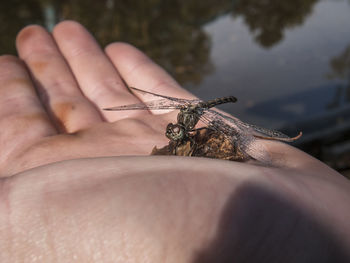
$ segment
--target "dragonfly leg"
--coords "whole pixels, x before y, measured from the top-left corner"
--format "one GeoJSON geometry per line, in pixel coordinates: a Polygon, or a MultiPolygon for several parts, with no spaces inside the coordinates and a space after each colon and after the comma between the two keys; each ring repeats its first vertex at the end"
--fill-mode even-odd
{"type": "Polygon", "coordinates": [[[174,155],[177,155],[177,148],[178,148],[180,144],[179,141],[176,141],[173,152],[174,155]]]}
{"type": "Polygon", "coordinates": [[[192,137],[186,137],[182,140],[173,141],[172,148],[172,154],[178,156],[192,156],[194,151],[194,148],[196,144],[192,137]]]}
{"type": "Polygon", "coordinates": [[[190,152],[190,156],[192,156],[195,151],[197,147],[197,143],[195,141],[192,137],[193,136],[189,136],[191,150],[190,152]]]}

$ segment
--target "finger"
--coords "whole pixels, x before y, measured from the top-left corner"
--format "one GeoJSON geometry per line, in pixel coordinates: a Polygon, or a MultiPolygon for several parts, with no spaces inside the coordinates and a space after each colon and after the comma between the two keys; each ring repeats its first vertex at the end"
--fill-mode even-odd
{"type": "Polygon", "coordinates": [[[269,154],[271,163],[269,164],[276,167],[280,167],[299,170],[304,171],[306,170],[310,172],[314,170],[314,173],[323,173],[327,170],[331,175],[335,171],[323,163],[304,152],[300,150],[285,143],[276,141],[268,140],[257,140],[257,147],[260,147],[260,149],[264,150],[269,154]]]}
{"type": "Polygon", "coordinates": [[[26,70],[24,65],[17,58],[10,56],[0,56],[0,119],[0,161],[7,160],[14,151],[20,151],[26,145],[44,137],[58,133],[51,122],[37,96],[29,75],[26,70]]]}
{"type": "MultiPolygon", "coordinates": [[[[78,23],[70,21],[66,21],[59,24],[54,28],[53,35],[58,45],[60,50],[69,64],[83,92],[89,99],[95,103],[99,109],[115,105],[136,103],[140,101],[133,95],[129,91],[125,86],[116,69],[87,30],[78,23]]],[[[139,111],[125,111],[115,114],[114,112],[103,111],[101,112],[109,121],[141,114],[139,111]]]]}
{"type": "MultiPolygon", "coordinates": [[[[113,43],[106,47],[105,51],[115,66],[122,77],[129,86],[135,87],[144,90],[163,95],[187,99],[194,99],[195,96],[182,88],[179,85],[174,79],[159,66],[156,64],[143,53],[131,45],[123,43],[113,43]]],[[[149,96],[144,97],[144,95],[139,93],[134,93],[144,101],[151,100],[149,96]]]]}
{"type": "Polygon", "coordinates": [[[61,131],[68,132],[72,132],[89,127],[98,122],[103,120],[95,107],[81,92],[70,70],[63,57],[60,53],[54,41],[48,32],[40,26],[29,26],[24,29],[18,34],[17,41],[17,48],[20,56],[26,63],[30,71],[38,89],[42,102],[61,131]]]}

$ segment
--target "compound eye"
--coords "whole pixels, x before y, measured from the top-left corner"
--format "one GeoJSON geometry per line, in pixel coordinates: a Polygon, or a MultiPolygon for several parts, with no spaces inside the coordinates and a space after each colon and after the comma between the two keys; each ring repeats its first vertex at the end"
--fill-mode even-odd
{"type": "Polygon", "coordinates": [[[177,126],[173,126],[172,128],[172,132],[176,134],[178,134],[180,132],[180,128],[177,126]]]}
{"type": "Polygon", "coordinates": [[[181,140],[183,138],[184,134],[182,127],[180,125],[176,124],[169,123],[167,126],[166,133],[166,135],[169,139],[177,141],[177,140],[181,140]]]}
{"type": "Polygon", "coordinates": [[[177,134],[181,133],[181,127],[179,125],[170,123],[168,124],[166,129],[167,133],[177,134]]]}

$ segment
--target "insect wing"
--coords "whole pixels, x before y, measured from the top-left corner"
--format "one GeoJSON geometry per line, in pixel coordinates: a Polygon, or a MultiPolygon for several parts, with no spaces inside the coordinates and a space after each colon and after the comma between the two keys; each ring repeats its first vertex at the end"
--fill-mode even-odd
{"type": "Polygon", "coordinates": [[[197,99],[193,99],[193,100],[177,98],[163,95],[147,91],[139,89],[134,87],[130,87],[130,89],[134,90],[141,93],[141,94],[150,95],[153,97],[160,97],[165,99],[169,101],[172,101],[176,103],[183,104],[189,104],[202,102],[202,100],[197,99]]]}
{"type": "Polygon", "coordinates": [[[224,122],[231,126],[238,128],[244,132],[245,133],[249,133],[256,137],[264,139],[276,140],[289,142],[293,141],[297,139],[301,136],[301,133],[295,137],[292,138],[279,131],[275,130],[268,129],[254,125],[243,122],[237,118],[232,116],[228,116],[223,114],[219,112],[214,111],[216,115],[221,116],[224,120],[224,122]]]}
{"type": "Polygon", "coordinates": [[[198,100],[184,100],[184,102],[172,101],[167,100],[169,99],[161,99],[157,100],[151,101],[146,102],[133,104],[117,106],[113,107],[104,108],[104,110],[112,111],[131,110],[164,110],[175,109],[179,109],[184,105],[193,103],[197,103],[198,100]]]}
{"type": "Polygon", "coordinates": [[[143,94],[150,95],[153,97],[160,97],[163,99],[159,99],[145,102],[127,105],[124,105],[106,108],[104,110],[114,111],[129,110],[163,110],[180,109],[184,105],[194,104],[202,101],[198,99],[191,100],[176,98],[158,94],[143,90],[132,87],[129,88],[143,94]]]}
{"type": "Polygon", "coordinates": [[[114,107],[104,108],[104,110],[114,111],[129,110],[142,110],[169,109],[178,109],[182,106],[178,102],[170,101],[166,99],[159,99],[161,100],[157,100],[146,102],[133,104],[117,106],[114,107]]]}
{"type": "Polygon", "coordinates": [[[224,134],[226,138],[232,141],[233,143],[236,142],[241,150],[246,154],[257,160],[266,164],[270,164],[271,160],[270,156],[264,146],[257,142],[257,141],[248,125],[242,122],[236,118],[231,118],[225,115],[214,110],[208,110],[201,116],[201,120],[205,123],[211,128],[224,134]]]}
{"type": "Polygon", "coordinates": [[[288,136],[283,133],[276,130],[272,130],[261,127],[254,125],[250,124],[246,124],[253,130],[254,136],[265,139],[276,140],[282,141],[291,142],[295,140],[300,137],[299,135],[295,137],[292,138],[288,136]]]}
{"type": "Polygon", "coordinates": [[[236,118],[232,118],[214,110],[206,109],[201,117],[201,120],[209,126],[215,126],[217,130],[219,130],[226,135],[234,137],[238,133],[243,133],[247,134],[252,135],[252,133],[249,129],[249,128],[245,126],[245,124],[238,119],[236,118]]]}

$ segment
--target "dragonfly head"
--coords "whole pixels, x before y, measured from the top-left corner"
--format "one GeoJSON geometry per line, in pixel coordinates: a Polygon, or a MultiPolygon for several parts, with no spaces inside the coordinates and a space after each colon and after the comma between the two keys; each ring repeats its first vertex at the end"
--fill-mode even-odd
{"type": "Polygon", "coordinates": [[[166,134],[166,137],[173,141],[177,141],[182,140],[185,136],[185,131],[183,127],[181,125],[177,124],[169,123],[167,126],[165,136],[166,134]]]}

